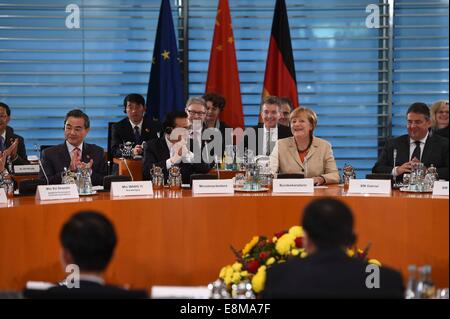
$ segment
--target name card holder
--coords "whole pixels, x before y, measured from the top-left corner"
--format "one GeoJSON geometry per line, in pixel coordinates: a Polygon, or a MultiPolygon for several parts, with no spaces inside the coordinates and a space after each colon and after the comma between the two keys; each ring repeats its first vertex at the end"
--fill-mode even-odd
{"type": "Polygon", "coordinates": [[[7,204],[7,198],[4,188],[0,188],[0,204],[7,204]]]}
{"type": "Polygon", "coordinates": [[[349,190],[348,188],[348,193],[361,194],[391,194],[391,180],[382,180],[360,179],[350,179],[349,190]]]}
{"type": "Polygon", "coordinates": [[[432,196],[433,195],[436,196],[449,196],[449,182],[447,181],[435,181],[434,183],[432,196]]]}
{"type": "Polygon", "coordinates": [[[42,201],[56,200],[73,199],[78,199],[79,196],[76,184],[63,184],[61,185],[39,185],[36,192],[36,199],[42,201]]]}
{"type": "Polygon", "coordinates": [[[234,185],[232,179],[224,179],[220,180],[192,180],[192,190],[193,194],[234,194],[234,185]]]}
{"type": "Polygon", "coordinates": [[[142,196],[152,196],[153,192],[152,181],[136,181],[132,182],[129,181],[125,182],[111,182],[111,196],[114,197],[142,196]]]}
{"type": "Polygon", "coordinates": [[[272,192],[275,193],[314,193],[314,181],[311,177],[306,179],[273,179],[273,187],[272,192]]]}
{"type": "Polygon", "coordinates": [[[17,174],[38,174],[40,170],[40,169],[39,165],[14,165],[14,173],[17,174]]]}

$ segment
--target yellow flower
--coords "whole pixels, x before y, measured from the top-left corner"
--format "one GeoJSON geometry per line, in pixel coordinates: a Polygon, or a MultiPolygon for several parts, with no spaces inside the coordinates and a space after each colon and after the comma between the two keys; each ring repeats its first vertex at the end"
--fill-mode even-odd
{"type": "Polygon", "coordinates": [[[236,272],[234,273],[233,274],[231,280],[232,282],[236,284],[239,283],[239,282],[241,279],[240,273],[236,272]]]}
{"type": "Polygon", "coordinates": [[[376,259],[371,259],[369,260],[368,261],[369,264],[374,264],[380,267],[383,265],[376,259]]]}
{"type": "Polygon", "coordinates": [[[271,265],[276,261],[274,257],[270,257],[266,262],[267,267],[268,266],[271,265]]]}
{"type": "Polygon", "coordinates": [[[242,268],[242,264],[238,262],[235,262],[232,266],[233,271],[238,272],[240,272],[242,268]]]}
{"type": "Polygon", "coordinates": [[[354,255],[354,251],[351,249],[347,249],[347,254],[349,257],[353,257],[354,255]]]}
{"type": "Polygon", "coordinates": [[[260,266],[257,272],[252,279],[252,285],[253,289],[256,293],[260,293],[264,289],[266,277],[266,266],[260,266]]]}
{"type": "Polygon", "coordinates": [[[308,256],[307,252],[303,251],[302,253],[301,251],[300,258],[304,258],[308,256]]]}
{"type": "Polygon", "coordinates": [[[357,250],[359,254],[362,254],[363,252],[363,250],[359,249],[357,250]]]}
{"type": "Polygon", "coordinates": [[[248,277],[249,274],[248,271],[242,271],[241,273],[240,271],[240,275],[243,279],[244,278],[248,277]]]}
{"type": "Polygon", "coordinates": [[[276,243],[278,239],[275,235],[272,239],[272,242],[275,243],[276,243]]]}
{"type": "Polygon", "coordinates": [[[284,263],[286,261],[282,259],[281,258],[278,262],[278,264],[284,263]]]}
{"type": "Polygon", "coordinates": [[[290,251],[290,249],[295,247],[295,237],[291,234],[287,233],[289,234],[284,234],[277,242],[275,248],[280,255],[288,255],[290,251]]]}
{"type": "Polygon", "coordinates": [[[297,249],[292,249],[291,254],[292,256],[296,256],[299,255],[300,251],[297,249]]]}
{"type": "Polygon", "coordinates": [[[226,274],[227,268],[231,266],[225,266],[223,267],[222,268],[220,272],[219,277],[219,278],[224,279],[226,274]]]}
{"type": "Polygon", "coordinates": [[[298,237],[302,237],[304,236],[303,229],[301,226],[294,226],[289,229],[289,234],[293,235],[296,239],[298,237]]]}
{"type": "Polygon", "coordinates": [[[243,250],[242,249],[242,254],[244,255],[248,254],[253,247],[257,244],[259,240],[259,236],[254,236],[250,242],[246,244],[243,250]]]}

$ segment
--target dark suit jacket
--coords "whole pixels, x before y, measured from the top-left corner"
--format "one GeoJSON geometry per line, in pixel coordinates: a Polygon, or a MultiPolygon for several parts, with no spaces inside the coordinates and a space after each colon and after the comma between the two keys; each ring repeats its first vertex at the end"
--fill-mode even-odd
{"type": "Polygon", "coordinates": [[[47,290],[24,290],[24,297],[30,299],[70,299],[85,298],[94,299],[98,298],[105,299],[145,299],[149,297],[144,290],[126,290],[115,286],[107,285],[102,285],[96,282],[80,280],[80,288],[74,288],[70,289],[65,286],[59,286],[50,288],[47,290]]]}
{"type": "MultiPolygon", "coordinates": [[[[214,155],[217,155],[219,160],[222,159],[225,148],[226,142],[227,144],[226,135],[226,128],[231,128],[225,122],[219,121],[219,127],[218,129],[221,135],[221,148],[214,148],[213,150],[213,143],[217,143],[214,140],[214,136],[212,136],[210,140],[206,141],[208,142],[208,149],[210,150],[210,154],[212,157],[212,159],[214,159],[214,155]]],[[[228,142],[229,144],[233,144],[233,140],[231,137],[231,133],[229,139],[228,137],[228,142]]],[[[205,128],[204,126],[204,130],[207,130],[206,126],[205,128]]]]}
{"type": "Polygon", "coordinates": [[[275,265],[268,269],[265,288],[262,294],[262,298],[403,298],[404,290],[401,274],[384,266],[380,268],[380,287],[370,289],[366,287],[366,280],[367,276],[374,273],[373,271],[366,272],[367,263],[361,260],[349,257],[340,249],[333,250],[321,250],[303,259],[298,258],[294,258],[284,263],[275,265]]]}
{"type": "MultiPolygon", "coordinates": [[[[112,130],[111,152],[113,157],[121,157],[120,144],[129,141],[135,143],[134,130],[129,121],[128,116],[113,125],[112,130]]],[[[141,134],[142,141],[148,141],[158,137],[157,133],[161,131],[161,126],[158,120],[149,119],[146,117],[144,117],[141,134]]]]}
{"type": "MultiPolygon", "coordinates": [[[[438,135],[434,134],[432,136],[428,136],[425,146],[422,153],[421,160],[427,168],[432,164],[436,167],[440,179],[444,179],[448,180],[449,176],[449,140],[438,135]]],[[[378,159],[378,160],[372,170],[373,173],[391,173],[393,168],[393,153],[394,149],[397,149],[396,167],[404,163],[409,161],[409,155],[410,147],[408,135],[403,135],[392,139],[387,142],[378,159]]]]}
{"type": "MultiPolygon", "coordinates": [[[[165,139],[165,134],[159,138],[151,140],[148,143],[144,153],[143,176],[143,180],[151,180],[151,176],[150,171],[154,165],[163,168],[164,175],[167,181],[168,175],[168,171],[166,168],[166,162],[170,157],[170,152],[165,139]]],[[[190,184],[190,175],[197,173],[206,173],[210,170],[210,165],[205,163],[185,163],[181,162],[179,165],[181,169],[182,179],[183,184],[190,184]]]]}
{"type": "Polygon", "coordinates": [[[435,134],[439,135],[448,139],[449,137],[449,128],[447,125],[447,127],[434,131],[434,135],[435,134]]]}
{"type": "MultiPolygon", "coordinates": [[[[42,164],[50,184],[61,184],[61,172],[64,172],[64,167],[69,168],[71,160],[70,155],[65,142],[61,144],[47,148],[42,153],[42,164]]],[[[89,144],[84,141],[82,152],[82,162],[89,162],[92,158],[93,162],[91,180],[93,185],[103,185],[103,178],[106,173],[106,168],[104,156],[104,149],[94,144],[89,144]]],[[[39,175],[41,179],[46,180],[41,169],[39,175]]]]}
{"type": "MultiPolygon", "coordinates": [[[[252,127],[251,128],[255,130],[256,138],[256,143],[257,150],[253,150],[255,155],[261,155],[258,151],[263,149],[263,142],[264,138],[263,133],[263,124],[261,123],[256,126],[252,127]],[[260,133],[261,130],[261,135],[260,133]]],[[[279,124],[277,125],[278,133],[278,140],[292,136],[291,129],[288,127],[279,124]]],[[[252,148],[251,145],[248,140],[248,136],[245,136],[244,143],[245,147],[248,148],[252,148]]],[[[276,143],[271,143],[271,148],[272,150],[275,144],[276,143]]]]}
{"type": "Polygon", "coordinates": [[[14,129],[8,126],[7,125],[6,130],[5,148],[9,147],[11,144],[11,139],[14,141],[18,137],[19,141],[17,152],[17,156],[16,160],[13,161],[13,165],[24,165],[29,164],[28,159],[27,161],[26,147],[25,149],[24,139],[20,136],[14,133],[14,129]]]}

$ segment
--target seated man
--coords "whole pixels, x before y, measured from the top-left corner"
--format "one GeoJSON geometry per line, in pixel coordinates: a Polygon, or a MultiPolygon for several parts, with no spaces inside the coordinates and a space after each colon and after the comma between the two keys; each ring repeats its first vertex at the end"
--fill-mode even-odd
{"type": "Polygon", "coordinates": [[[304,258],[294,258],[284,263],[275,265],[268,269],[263,298],[403,298],[404,290],[401,274],[384,266],[379,268],[379,286],[370,288],[366,284],[366,278],[375,271],[366,272],[368,263],[360,259],[349,257],[346,253],[346,249],[354,244],[356,237],[353,231],[353,218],[351,210],[343,202],[330,198],[324,198],[313,201],[305,207],[301,225],[302,223],[304,232],[303,245],[308,255],[304,258]]]}
{"type": "MultiPolygon", "coordinates": [[[[75,214],[64,224],[60,233],[61,255],[61,260],[64,271],[68,265],[78,266],[79,272],[79,277],[74,276],[68,279],[64,284],[41,291],[37,290],[25,290],[24,296],[28,298],[147,298],[145,291],[130,291],[114,286],[106,285],[103,275],[113,256],[117,241],[117,236],[113,225],[105,216],[96,212],[86,211],[75,214]]],[[[71,270],[71,274],[75,275],[75,272],[71,270]]]]}
{"type": "Polygon", "coordinates": [[[40,178],[44,180],[49,184],[61,184],[61,174],[65,168],[75,172],[79,166],[84,168],[87,164],[91,169],[91,180],[93,185],[103,185],[103,178],[106,172],[106,168],[104,156],[104,149],[94,144],[85,143],[84,140],[89,131],[90,125],[89,117],[80,110],[76,109],[67,113],[64,122],[64,130],[65,142],[61,144],[45,149],[42,154],[42,165],[44,171],[40,170],[40,178]]]}
{"type": "Polygon", "coordinates": [[[14,146],[11,150],[11,160],[13,165],[22,165],[29,164],[27,157],[25,145],[24,140],[21,136],[15,134],[13,129],[11,127],[7,126],[10,120],[11,112],[10,108],[7,104],[0,102],[0,152],[14,144],[14,146]],[[17,143],[13,143],[17,140],[17,143]]]}
{"type": "Polygon", "coordinates": [[[432,165],[437,168],[439,178],[448,180],[449,176],[449,140],[436,134],[430,135],[429,130],[431,124],[430,111],[427,105],[423,103],[414,103],[407,109],[407,128],[408,134],[394,138],[388,141],[383,149],[379,158],[372,170],[373,173],[390,173],[395,177],[401,178],[403,174],[411,172],[411,166],[413,162],[422,162],[427,167],[432,165]]]}
{"type": "Polygon", "coordinates": [[[179,166],[181,170],[182,180],[183,184],[189,184],[191,175],[195,173],[207,173],[211,166],[201,161],[196,162],[194,158],[200,158],[200,156],[194,157],[193,152],[189,151],[187,145],[187,138],[189,126],[187,115],[184,111],[177,111],[169,113],[163,125],[164,135],[157,139],[152,140],[148,143],[144,154],[143,175],[143,180],[150,180],[151,176],[150,171],[154,165],[162,167],[166,180],[168,176],[168,170],[175,165],[179,166]]]}
{"type": "Polygon", "coordinates": [[[290,126],[290,122],[289,117],[293,109],[293,105],[291,99],[288,97],[280,97],[281,108],[280,109],[280,117],[278,121],[279,124],[289,127],[290,126]]]}
{"type": "Polygon", "coordinates": [[[128,94],[124,100],[124,112],[128,116],[112,126],[112,131],[111,152],[113,157],[122,157],[120,146],[126,142],[133,142],[135,146],[133,150],[134,155],[142,155],[143,153],[142,143],[154,138],[157,138],[161,128],[158,120],[151,119],[145,115],[146,109],[144,98],[138,94],[128,94]]]}

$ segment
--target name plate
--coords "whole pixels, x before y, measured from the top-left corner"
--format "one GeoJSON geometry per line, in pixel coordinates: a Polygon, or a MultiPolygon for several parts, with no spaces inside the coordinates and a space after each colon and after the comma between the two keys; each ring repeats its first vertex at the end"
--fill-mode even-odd
{"type": "Polygon", "coordinates": [[[234,190],[233,179],[226,179],[220,180],[192,180],[192,190],[193,194],[233,194],[234,190]]]}
{"type": "Polygon", "coordinates": [[[35,174],[39,173],[40,168],[39,165],[14,165],[14,173],[17,174],[35,174]]]}
{"type": "Polygon", "coordinates": [[[432,196],[433,195],[442,196],[449,196],[449,182],[447,181],[435,181],[434,183],[432,196]]]}
{"type": "Polygon", "coordinates": [[[0,188],[0,204],[7,204],[7,198],[4,188],[0,188]]]}
{"type": "Polygon", "coordinates": [[[365,194],[391,194],[391,180],[382,180],[360,179],[350,179],[349,190],[348,188],[348,193],[365,194]]]}
{"type": "Polygon", "coordinates": [[[146,196],[153,195],[153,189],[151,181],[136,181],[132,182],[111,182],[111,193],[112,197],[117,197],[138,196],[146,196]]]}
{"type": "Polygon", "coordinates": [[[75,184],[65,184],[61,185],[39,185],[37,189],[36,196],[37,199],[42,201],[55,200],[71,199],[75,199],[79,198],[77,187],[75,184]]]}
{"type": "Polygon", "coordinates": [[[275,193],[314,193],[314,183],[313,179],[310,178],[306,179],[273,179],[273,188],[272,192],[275,193]]]}

